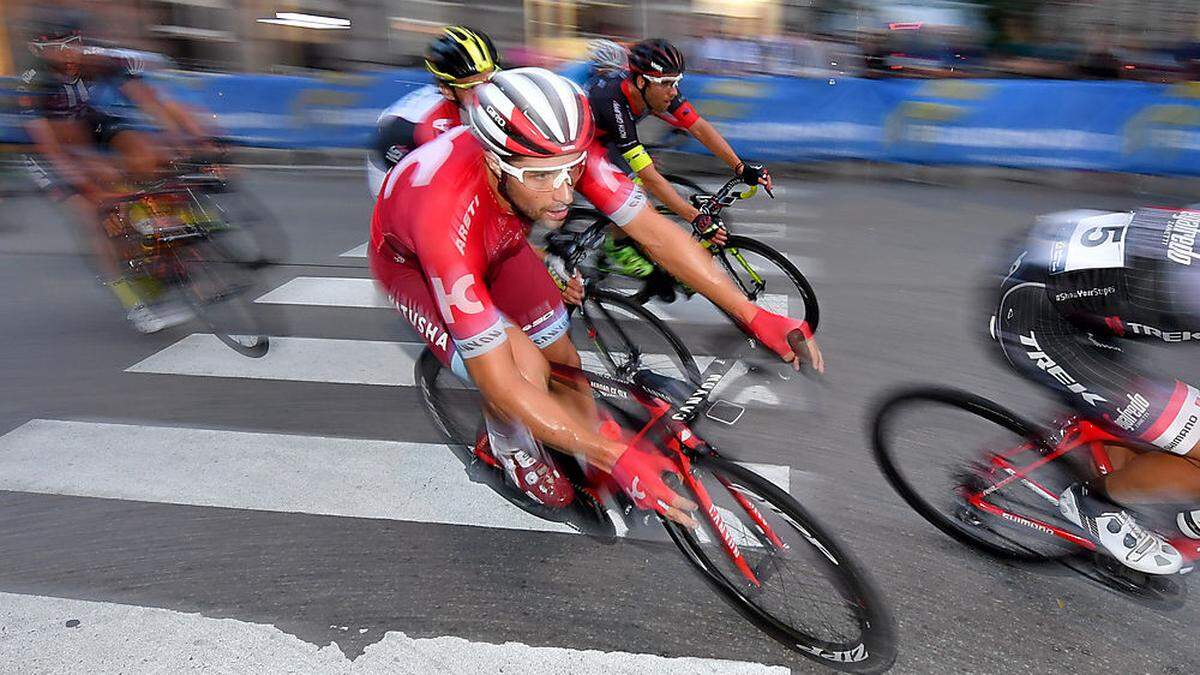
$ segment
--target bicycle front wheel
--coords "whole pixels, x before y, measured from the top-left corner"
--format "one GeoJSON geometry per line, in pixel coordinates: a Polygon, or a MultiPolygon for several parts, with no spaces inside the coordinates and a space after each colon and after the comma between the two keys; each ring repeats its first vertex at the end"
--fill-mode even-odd
{"type": "Polygon", "coordinates": [[[269,339],[245,294],[253,287],[250,272],[241,265],[230,261],[224,251],[209,239],[174,248],[174,254],[179,266],[180,287],[179,291],[198,319],[209,327],[213,334],[228,346],[244,356],[259,359],[269,351],[269,339]]]}
{"type": "Polygon", "coordinates": [[[715,508],[697,516],[703,523],[693,531],[662,518],[674,542],[709,583],[748,620],[785,646],[827,666],[849,672],[881,672],[891,666],[897,654],[894,623],[879,592],[843,546],[784,490],[744,467],[714,455],[694,458],[693,473],[715,508]]]}
{"type": "Polygon", "coordinates": [[[1064,456],[998,488],[997,484],[1045,455],[1049,448],[1033,424],[984,398],[951,389],[923,388],[901,391],[881,403],[874,421],[873,451],[886,480],[911,507],[941,531],[964,544],[1005,559],[1043,561],[1079,551],[1078,546],[1050,533],[1045,524],[1071,531],[1076,529],[1058,513],[1057,498],[1063,489],[1081,476],[1081,469],[1064,456]]]}
{"type": "Polygon", "coordinates": [[[808,280],[798,268],[787,256],[766,244],[748,237],[733,234],[717,255],[719,266],[728,274],[738,288],[755,304],[770,311],[806,321],[812,330],[816,330],[820,319],[816,294],[808,280]]]}
{"type": "Polygon", "coordinates": [[[629,379],[640,371],[649,371],[676,380],[694,384],[699,382],[700,371],[695,359],[681,339],[658,317],[641,305],[620,294],[598,289],[589,289],[581,314],[572,321],[573,340],[579,349],[585,370],[603,372],[620,379],[629,379]]]}

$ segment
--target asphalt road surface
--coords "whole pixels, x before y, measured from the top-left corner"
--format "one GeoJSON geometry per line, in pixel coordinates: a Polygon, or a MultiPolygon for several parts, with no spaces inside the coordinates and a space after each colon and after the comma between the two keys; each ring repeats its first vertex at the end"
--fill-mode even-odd
{"type": "MultiPolygon", "coordinates": [[[[287,264],[264,272],[255,305],[279,335],[266,359],[250,363],[189,324],[150,337],[134,334],[78,256],[68,222],[57,209],[33,197],[8,199],[0,215],[0,631],[0,669],[24,672],[223,668],[233,672],[822,672],[822,667],[780,649],[720,601],[673,551],[629,540],[606,546],[525,515],[466,478],[424,415],[411,376],[416,337],[372,290],[362,254],[372,204],[356,171],[252,171],[248,184],[284,224],[291,245],[287,264]]],[[[1127,208],[1164,199],[1074,192],[1017,184],[955,186],[810,178],[783,180],[777,200],[738,208],[739,229],[787,252],[810,275],[822,302],[827,377],[802,380],[726,437],[741,460],[774,466],[795,496],[836,531],[873,575],[899,621],[898,673],[1087,671],[1183,674],[1200,672],[1197,600],[1169,614],[1147,609],[1058,567],[1030,568],[988,560],[933,530],[890,491],[870,457],[865,429],[872,401],[891,386],[923,380],[977,391],[1027,414],[1044,415],[1054,404],[993,359],[978,288],[994,278],[1000,241],[1039,213],[1075,207],[1127,208]]],[[[1198,382],[1200,369],[1184,347],[1153,350],[1151,365],[1198,382]]],[[[728,329],[675,306],[663,311],[697,343],[728,329]]]]}

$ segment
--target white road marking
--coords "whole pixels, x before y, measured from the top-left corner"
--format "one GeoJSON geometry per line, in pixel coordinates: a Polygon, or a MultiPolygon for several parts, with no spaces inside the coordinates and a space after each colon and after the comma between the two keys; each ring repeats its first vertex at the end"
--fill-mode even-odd
{"type": "Polygon", "coordinates": [[[367,258],[367,247],[369,242],[364,242],[364,243],[349,250],[339,255],[339,257],[367,258]]]}
{"type": "Polygon", "coordinates": [[[301,276],[292,279],[255,300],[256,303],[358,308],[395,308],[371,278],[320,277],[301,276]]]}
{"type": "MultiPolygon", "coordinates": [[[[574,533],[570,527],[538,518],[514,507],[485,485],[472,482],[454,454],[444,444],[336,438],[251,432],[35,419],[0,437],[0,490],[215,507],[535,531],[574,533]]],[[[789,466],[746,464],[786,491],[791,484],[789,466]]]]}
{"type": "MultiPolygon", "coordinates": [[[[125,372],[175,375],[389,386],[415,386],[414,364],[425,347],[424,343],[297,337],[272,337],[270,349],[262,358],[248,359],[235,352],[210,333],[192,334],[127,368],[125,372]]],[[[580,351],[581,361],[585,369],[602,372],[603,366],[596,352],[580,351]]],[[[669,358],[661,354],[645,354],[646,363],[663,364],[669,358]]],[[[699,368],[706,368],[714,358],[710,356],[694,356],[699,368]]]]}
{"type": "MultiPolygon", "coordinates": [[[[515,641],[497,645],[455,637],[413,638],[400,631],[389,631],[351,661],[335,642],[320,647],[270,625],[159,608],[43,596],[0,593],[0,634],[5,635],[5,661],[18,672],[121,672],[133,669],[158,672],[317,673],[368,673],[401,672],[417,675],[449,673],[524,673],[532,675],[567,673],[586,675],[641,675],[648,672],[670,675],[786,675],[790,669],[748,662],[690,657],[667,658],[650,654],[529,646],[515,641]]],[[[369,634],[370,627],[347,626],[338,628],[369,634]]]]}
{"type": "Polygon", "coordinates": [[[243,358],[211,334],[195,333],[127,368],[127,372],[256,379],[392,386],[414,386],[413,364],[423,348],[424,344],[380,341],[293,337],[272,337],[269,352],[260,359],[243,358]]]}
{"type": "MultiPolygon", "coordinates": [[[[699,296],[684,300],[680,298],[673,302],[667,303],[653,299],[646,304],[650,310],[665,321],[699,324],[729,324],[729,319],[710,302],[699,296]]],[[[775,313],[787,314],[789,309],[789,296],[785,294],[765,293],[758,300],[756,304],[775,313]]]]}

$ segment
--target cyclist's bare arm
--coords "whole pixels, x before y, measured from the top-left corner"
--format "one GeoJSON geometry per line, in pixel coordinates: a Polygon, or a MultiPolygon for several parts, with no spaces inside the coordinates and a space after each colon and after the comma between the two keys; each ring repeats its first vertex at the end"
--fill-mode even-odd
{"type": "Polygon", "coordinates": [[[112,183],[120,174],[91,147],[91,142],[81,124],[74,120],[53,120],[38,118],[26,122],[25,128],[39,155],[47,160],[59,175],[73,184],[78,191],[94,201],[101,199],[107,192],[105,183],[112,183]]]}
{"type": "Polygon", "coordinates": [[[719,132],[707,120],[700,118],[693,123],[688,129],[689,133],[709,150],[712,154],[720,159],[736,171],[741,161],[737,154],[719,132]]]}
{"type": "MultiPolygon", "coordinates": [[[[649,255],[675,278],[697,291],[744,325],[749,325],[758,310],[717,266],[712,256],[687,234],[673,225],[653,208],[645,207],[621,229],[634,238],[649,255]]],[[[811,363],[818,372],[824,372],[823,358],[815,340],[811,338],[802,344],[802,354],[784,355],[784,359],[798,369],[800,359],[811,363]]]]}
{"type": "Polygon", "coordinates": [[[674,225],[653,208],[645,207],[628,223],[622,228],[624,232],[636,240],[651,257],[675,278],[703,295],[719,307],[743,323],[747,323],[753,318],[756,308],[717,267],[712,256],[684,231],[674,225]]]}
{"type": "Polygon", "coordinates": [[[647,191],[653,196],[688,223],[692,222],[698,214],[698,210],[679,194],[676,190],[658,171],[654,164],[650,163],[638,171],[638,175],[647,191]]]}
{"type": "MultiPolygon", "coordinates": [[[[507,329],[508,340],[488,353],[465,360],[467,370],[492,408],[507,417],[519,420],[527,426],[535,438],[556,448],[583,455],[588,462],[611,474],[628,449],[623,443],[610,440],[588,429],[562,406],[557,398],[546,391],[545,387],[532,383],[519,370],[513,351],[518,350],[540,361],[530,369],[535,379],[548,377],[546,359],[522,331],[514,327],[507,329]]],[[[696,522],[687,512],[697,508],[694,503],[666,488],[661,498],[664,516],[688,527],[696,527],[696,522]]]]}
{"type": "MultiPolygon", "coordinates": [[[[743,162],[721,134],[706,120],[702,118],[696,121],[688,130],[690,134],[708,149],[715,156],[719,158],[728,165],[735,173],[739,172],[743,162]]],[[[769,188],[773,186],[769,176],[760,182],[769,188]]]]}
{"type": "Polygon", "coordinates": [[[122,92],[142,110],[148,113],[161,125],[170,132],[194,139],[202,139],[211,136],[190,112],[176,102],[160,95],[151,85],[138,80],[130,80],[122,85],[122,92]]]}
{"type": "MultiPolygon", "coordinates": [[[[585,426],[585,422],[574,418],[545,387],[531,382],[520,372],[513,351],[513,342],[528,339],[518,328],[508,328],[506,342],[486,353],[465,360],[466,368],[485,399],[496,410],[510,419],[515,419],[526,425],[535,438],[557,448],[583,455],[588,462],[607,472],[611,471],[613,465],[626,449],[622,444],[608,439],[585,426]]],[[[547,364],[539,351],[538,355],[544,368],[547,364]]],[[[546,377],[544,370],[539,376],[546,377]]]]}

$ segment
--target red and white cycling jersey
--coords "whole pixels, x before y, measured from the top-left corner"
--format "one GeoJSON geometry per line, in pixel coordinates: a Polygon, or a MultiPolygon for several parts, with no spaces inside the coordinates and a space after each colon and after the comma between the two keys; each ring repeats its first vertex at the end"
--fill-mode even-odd
{"type": "MultiPolygon", "coordinates": [[[[501,206],[488,183],[482,147],[466,127],[457,127],[410,153],[387,174],[376,203],[372,223],[370,247],[376,256],[386,257],[399,265],[417,266],[426,281],[440,315],[462,359],[483,354],[505,342],[505,320],[489,293],[489,273],[495,265],[527,245],[528,223],[501,206]]],[[[602,147],[594,143],[589,149],[584,172],[575,189],[619,226],[628,223],[645,205],[645,194],[605,159],[602,147]]]]}
{"type": "Polygon", "coordinates": [[[445,132],[461,124],[460,112],[456,104],[444,97],[435,85],[427,85],[411,92],[391,105],[380,114],[375,131],[369,145],[368,164],[368,184],[372,195],[377,195],[385,173],[408,153],[445,132]]]}

